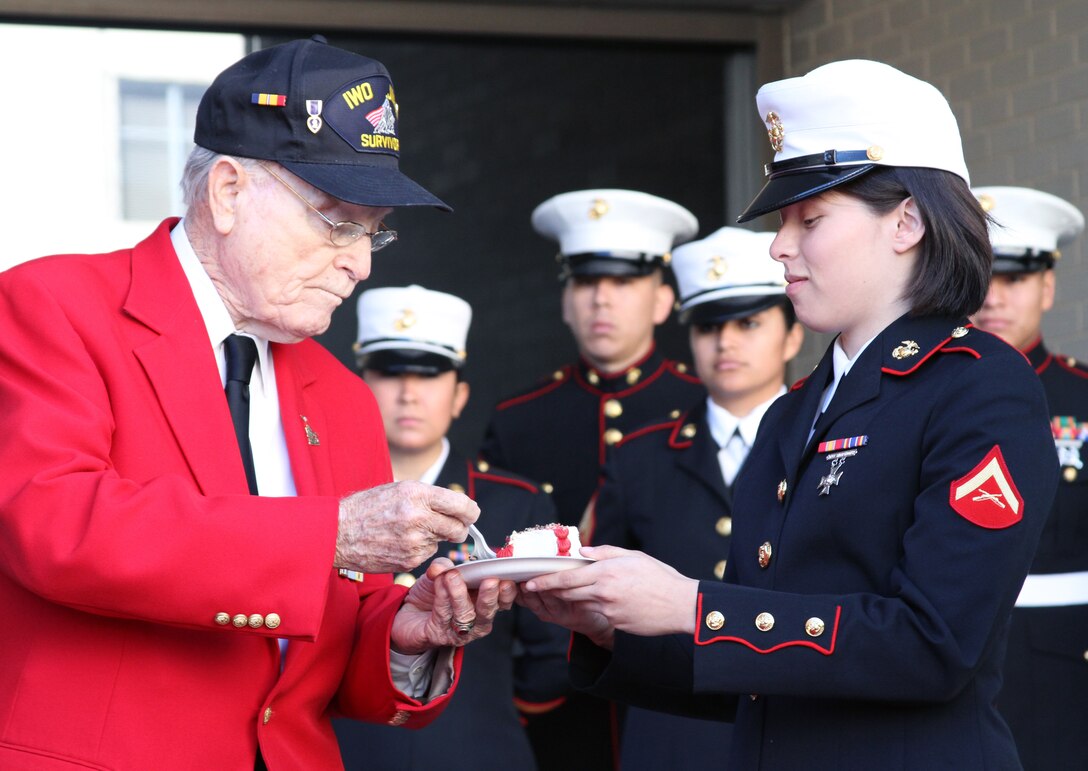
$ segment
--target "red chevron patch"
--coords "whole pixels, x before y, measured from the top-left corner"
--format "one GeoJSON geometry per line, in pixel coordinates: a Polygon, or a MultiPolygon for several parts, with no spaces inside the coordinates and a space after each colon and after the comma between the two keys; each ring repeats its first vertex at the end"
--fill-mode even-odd
{"type": "Polygon", "coordinates": [[[1008,470],[999,446],[995,445],[976,467],[959,479],[953,481],[950,487],[950,504],[955,511],[972,523],[988,529],[1002,529],[1012,526],[1022,519],[1023,501],[1008,470]]]}

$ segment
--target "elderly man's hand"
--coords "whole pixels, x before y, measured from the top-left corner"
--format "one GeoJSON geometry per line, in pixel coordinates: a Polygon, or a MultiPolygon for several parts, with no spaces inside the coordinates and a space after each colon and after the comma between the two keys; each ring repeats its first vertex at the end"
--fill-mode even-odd
{"type": "Polygon", "coordinates": [[[479,509],[475,502],[461,493],[413,481],[406,481],[389,484],[352,494],[340,500],[339,523],[336,546],[335,566],[368,573],[409,571],[418,566],[435,553],[438,543],[443,541],[462,542],[467,536],[467,527],[479,517],[479,509]]]}
{"type": "Polygon", "coordinates": [[[393,622],[391,637],[393,649],[400,653],[417,654],[432,648],[461,646],[487,635],[492,629],[494,618],[500,610],[508,610],[513,604],[518,591],[514,582],[490,578],[483,581],[473,596],[459,572],[451,570],[453,563],[444,558],[438,558],[429,565],[427,571],[411,588],[393,622]]]}

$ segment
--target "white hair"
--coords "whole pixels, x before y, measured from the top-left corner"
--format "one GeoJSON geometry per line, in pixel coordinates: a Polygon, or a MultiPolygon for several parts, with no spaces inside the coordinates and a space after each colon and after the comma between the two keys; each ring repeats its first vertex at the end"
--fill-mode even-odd
{"type": "Polygon", "coordinates": [[[216,161],[222,157],[230,157],[239,162],[244,168],[251,169],[257,166],[260,162],[255,159],[236,156],[229,156],[195,145],[185,163],[180,184],[183,196],[183,201],[188,208],[192,208],[194,204],[206,201],[207,197],[208,177],[210,170],[216,161]]]}

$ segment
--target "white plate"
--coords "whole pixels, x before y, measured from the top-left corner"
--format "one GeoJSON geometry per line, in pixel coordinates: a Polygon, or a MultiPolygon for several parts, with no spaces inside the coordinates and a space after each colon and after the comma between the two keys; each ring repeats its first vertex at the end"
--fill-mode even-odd
{"type": "Polygon", "coordinates": [[[594,560],[582,557],[510,557],[466,562],[452,568],[458,570],[470,588],[475,588],[486,578],[495,577],[520,582],[539,576],[592,564],[594,560]]]}

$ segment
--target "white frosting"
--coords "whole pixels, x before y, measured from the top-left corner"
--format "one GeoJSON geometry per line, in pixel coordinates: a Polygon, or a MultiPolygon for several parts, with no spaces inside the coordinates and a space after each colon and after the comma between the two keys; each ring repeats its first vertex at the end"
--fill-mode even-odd
{"type": "MultiPolygon", "coordinates": [[[[558,542],[554,530],[554,525],[515,532],[507,540],[507,544],[512,547],[511,557],[553,557],[558,556],[558,542]]],[[[570,548],[567,556],[580,556],[579,551],[581,544],[577,526],[569,526],[567,538],[570,542],[570,548]]]]}

